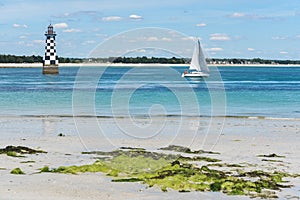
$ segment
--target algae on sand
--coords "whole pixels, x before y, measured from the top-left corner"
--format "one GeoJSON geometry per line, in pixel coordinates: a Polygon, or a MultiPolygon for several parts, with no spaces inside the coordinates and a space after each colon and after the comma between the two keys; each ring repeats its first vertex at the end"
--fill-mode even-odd
{"type": "MultiPolygon", "coordinates": [[[[203,165],[199,167],[193,164],[193,161],[198,161],[199,157],[186,158],[179,155],[172,155],[154,152],[150,152],[140,149],[132,149],[128,148],[125,150],[117,150],[110,152],[91,152],[95,154],[107,156],[91,164],[79,166],[64,166],[53,169],[46,167],[42,168],[40,172],[67,173],[75,174],[89,172],[101,172],[113,177],[113,182],[141,182],[146,184],[150,187],[155,186],[160,187],[162,191],[167,192],[170,188],[180,192],[199,191],[217,191],[225,193],[229,195],[248,195],[254,197],[261,197],[272,198],[276,196],[275,192],[286,186],[280,184],[284,177],[290,176],[288,173],[256,171],[244,172],[236,170],[237,173],[233,175],[232,168],[227,171],[223,170],[222,171],[213,169],[207,165],[203,165]],[[265,191],[273,191],[269,193],[265,191]]],[[[225,167],[233,167],[236,169],[237,165],[233,164],[225,167]]]]}
{"type": "Polygon", "coordinates": [[[177,145],[169,145],[168,147],[164,147],[159,149],[160,150],[165,150],[178,152],[192,154],[205,154],[203,153],[210,154],[219,154],[221,153],[215,152],[202,150],[198,150],[192,151],[190,148],[177,145]]]}
{"type": "Polygon", "coordinates": [[[19,175],[25,174],[20,168],[16,168],[14,169],[9,173],[19,175]]]}
{"type": "Polygon", "coordinates": [[[264,155],[257,155],[257,157],[261,157],[270,158],[285,158],[285,156],[281,156],[274,153],[266,155],[262,154],[264,155]]]}
{"type": "Polygon", "coordinates": [[[8,154],[10,156],[17,156],[19,154],[32,154],[43,153],[47,153],[47,152],[40,150],[32,149],[27,147],[21,146],[7,146],[4,148],[0,149],[0,154],[8,154]]]}

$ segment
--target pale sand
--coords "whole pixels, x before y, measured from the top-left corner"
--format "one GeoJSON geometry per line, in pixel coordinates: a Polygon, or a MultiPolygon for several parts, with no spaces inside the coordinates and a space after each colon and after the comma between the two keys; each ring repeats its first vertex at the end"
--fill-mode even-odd
{"type": "MultiPolygon", "coordinates": [[[[8,145],[21,145],[33,148],[39,148],[48,152],[48,154],[30,155],[25,158],[17,158],[0,155],[0,199],[140,199],[249,199],[249,197],[233,196],[227,196],[221,193],[201,192],[180,193],[173,191],[165,193],[156,187],[150,188],[140,183],[120,183],[110,182],[110,178],[100,173],[91,173],[76,175],[54,174],[45,173],[39,174],[34,174],[40,168],[46,165],[53,167],[65,165],[79,165],[95,162],[93,155],[82,155],[81,152],[94,149],[103,150],[112,150],[122,146],[144,147],[150,150],[173,144],[189,146],[193,149],[213,150],[222,154],[207,156],[217,158],[227,163],[248,163],[256,165],[246,170],[261,169],[267,171],[272,171],[276,170],[300,174],[300,150],[299,146],[300,132],[300,119],[272,119],[226,118],[223,128],[223,118],[201,118],[183,118],[181,123],[180,118],[167,118],[159,133],[150,138],[151,133],[156,132],[156,127],[160,126],[164,118],[154,118],[152,122],[155,126],[148,126],[150,121],[146,119],[134,119],[140,128],[135,129],[129,129],[130,133],[124,134],[121,129],[126,130],[130,125],[130,121],[126,118],[83,118],[61,117],[0,117],[0,132],[1,136],[0,147],[3,148],[8,145]],[[272,153],[284,156],[286,158],[273,158],[284,161],[275,163],[264,162],[256,155],[272,153]],[[15,167],[20,167],[27,175],[13,175],[9,173],[15,167]],[[36,163],[21,163],[19,162],[32,160],[36,163]],[[58,133],[64,133],[66,137],[58,137],[58,133]],[[100,133],[96,123],[99,123],[102,133],[100,133]],[[119,127],[115,125],[115,121],[119,122],[119,127]],[[136,138],[141,136],[146,137],[143,139],[136,138]],[[211,121],[211,127],[207,126],[211,121]],[[78,131],[75,125],[76,120],[78,131]],[[199,132],[196,127],[200,127],[199,132]],[[179,128],[179,132],[174,134],[179,128]]],[[[279,197],[283,199],[290,197],[300,197],[300,178],[292,179],[290,183],[296,186],[278,193],[279,197]]]]}
{"type": "MultiPolygon", "coordinates": [[[[130,64],[124,63],[61,63],[60,62],[59,67],[171,67],[180,67],[184,66],[188,68],[189,64],[172,64],[146,63],[137,64],[135,63],[130,64]]],[[[300,65],[291,65],[271,64],[208,64],[209,67],[300,67],[300,65]]],[[[0,63],[0,68],[42,68],[42,63],[0,63]]]]}

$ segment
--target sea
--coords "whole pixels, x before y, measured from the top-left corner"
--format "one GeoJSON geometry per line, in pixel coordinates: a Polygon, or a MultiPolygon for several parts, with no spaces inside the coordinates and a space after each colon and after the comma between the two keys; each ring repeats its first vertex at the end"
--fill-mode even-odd
{"type": "Polygon", "coordinates": [[[59,67],[59,75],[42,75],[42,68],[0,68],[0,116],[90,116],[107,117],[170,116],[174,117],[191,116],[214,116],[284,118],[300,118],[300,67],[278,66],[272,67],[268,66],[210,67],[210,77],[205,79],[190,79],[182,78],[181,73],[188,67],[184,66],[149,66],[139,67],[123,66],[91,67],[84,66],[80,67],[59,67]]]}

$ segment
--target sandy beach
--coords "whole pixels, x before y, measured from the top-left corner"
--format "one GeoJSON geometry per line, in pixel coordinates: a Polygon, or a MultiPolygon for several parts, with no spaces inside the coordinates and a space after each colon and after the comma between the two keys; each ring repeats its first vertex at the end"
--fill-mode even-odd
{"type": "MultiPolygon", "coordinates": [[[[152,137],[146,134],[144,139],[138,137],[141,132],[131,132],[131,135],[126,134],[121,130],[132,122],[126,118],[117,119],[118,123],[116,127],[116,119],[112,118],[60,117],[53,116],[35,117],[17,117],[8,116],[0,118],[1,135],[0,148],[10,145],[20,145],[43,150],[49,152],[45,154],[26,155],[26,157],[10,157],[4,154],[0,154],[0,185],[0,199],[110,199],[237,199],[250,199],[246,196],[231,196],[218,192],[198,192],[180,193],[176,191],[163,192],[157,187],[149,188],[145,185],[140,183],[121,183],[111,182],[111,178],[102,173],[86,173],[77,175],[46,173],[37,173],[42,166],[60,167],[58,166],[80,165],[93,163],[96,159],[93,155],[82,155],[82,151],[99,150],[109,151],[124,146],[141,147],[153,151],[171,144],[186,146],[196,149],[212,150],[221,154],[209,155],[227,163],[245,164],[247,170],[256,169],[267,171],[281,171],[294,174],[300,174],[300,151],[298,144],[300,137],[300,130],[299,119],[244,118],[229,117],[225,118],[218,117],[212,118],[185,118],[181,119],[174,117],[166,118],[165,127],[152,137]],[[274,154],[285,157],[276,158],[280,162],[267,162],[257,155],[274,154]],[[20,167],[27,174],[19,175],[10,174],[11,169],[20,167]],[[178,133],[171,127],[176,127],[177,123],[183,125],[178,133]],[[200,122],[195,126],[184,126],[184,124],[194,124],[200,122]],[[61,132],[65,137],[58,137],[61,132]]],[[[279,199],[299,199],[300,183],[299,179],[288,178],[293,187],[284,189],[277,193],[279,199]]],[[[150,120],[141,118],[134,121],[142,127],[146,127],[150,120]]],[[[153,119],[151,123],[159,126],[162,120],[158,117],[153,119]]],[[[155,126],[151,126],[148,131],[155,131],[155,126]]]]}

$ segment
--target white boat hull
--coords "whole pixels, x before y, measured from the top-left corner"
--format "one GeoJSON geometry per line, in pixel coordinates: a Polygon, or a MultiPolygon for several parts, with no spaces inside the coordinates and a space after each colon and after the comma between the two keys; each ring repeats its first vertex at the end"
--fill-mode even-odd
{"type": "Polygon", "coordinates": [[[184,73],[183,72],[182,77],[189,78],[205,78],[209,76],[209,74],[201,72],[191,72],[189,73],[184,73]]]}

